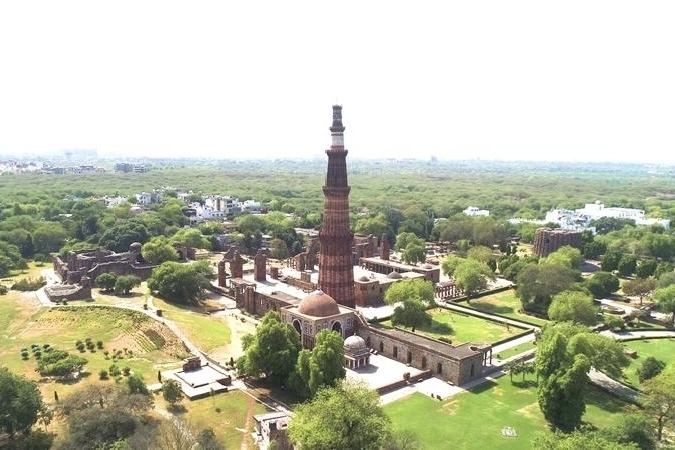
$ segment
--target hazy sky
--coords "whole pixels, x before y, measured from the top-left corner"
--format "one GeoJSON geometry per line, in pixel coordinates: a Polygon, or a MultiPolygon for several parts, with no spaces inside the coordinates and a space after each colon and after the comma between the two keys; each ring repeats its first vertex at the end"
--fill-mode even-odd
{"type": "Polygon", "coordinates": [[[100,154],[112,153],[143,156],[248,157],[317,157],[330,145],[331,105],[337,101],[344,106],[345,144],[353,158],[405,157],[455,159],[639,160],[675,161],[675,1],[662,1],[378,1],[82,1],[44,1],[3,1],[0,5],[0,152],[45,152],[76,148],[97,148],[100,154]]]}

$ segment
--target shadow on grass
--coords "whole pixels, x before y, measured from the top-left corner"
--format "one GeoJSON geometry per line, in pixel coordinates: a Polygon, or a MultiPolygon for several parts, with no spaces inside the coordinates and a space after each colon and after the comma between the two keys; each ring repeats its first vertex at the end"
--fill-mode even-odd
{"type": "Polygon", "coordinates": [[[586,403],[591,404],[605,411],[612,413],[617,413],[624,412],[624,407],[626,403],[619,399],[607,393],[592,385],[590,385],[587,390],[586,395],[586,403]]]}
{"type": "Polygon", "coordinates": [[[520,380],[516,379],[513,380],[512,385],[513,385],[519,388],[524,389],[537,388],[538,384],[536,380],[527,380],[523,381],[522,378],[520,380]]]}
{"type": "Polygon", "coordinates": [[[492,388],[498,384],[496,381],[492,380],[486,380],[486,381],[473,388],[468,391],[472,394],[479,394],[484,392],[492,388]]]}
{"type": "Polygon", "coordinates": [[[496,305],[489,303],[482,303],[475,300],[471,302],[467,302],[467,305],[472,307],[480,311],[491,314],[499,314],[503,315],[512,314],[516,312],[513,307],[496,305]]]}

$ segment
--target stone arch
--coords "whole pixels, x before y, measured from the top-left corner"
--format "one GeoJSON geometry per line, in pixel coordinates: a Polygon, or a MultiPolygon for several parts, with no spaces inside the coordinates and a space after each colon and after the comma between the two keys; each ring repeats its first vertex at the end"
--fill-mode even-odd
{"type": "Polygon", "coordinates": [[[398,356],[398,350],[397,346],[394,346],[393,349],[393,358],[397,358],[398,356]]]}
{"type": "Polygon", "coordinates": [[[422,369],[426,369],[427,365],[427,361],[426,357],[422,357],[421,361],[422,369]]]}
{"type": "Polygon", "coordinates": [[[331,330],[336,332],[342,336],[343,336],[343,332],[342,325],[340,321],[334,321],[331,326],[331,330]]]}
{"type": "Polygon", "coordinates": [[[380,341],[379,346],[379,353],[384,352],[384,342],[382,341],[380,341]]]}
{"type": "Polygon", "coordinates": [[[295,329],[298,334],[302,335],[301,326],[301,324],[299,320],[298,319],[294,319],[292,323],[293,328],[295,329]]]}
{"type": "Polygon", "coordinates": [[[438,362],[437,365],[437,374],[441,374],[442,372],[442,363],[438,362]]]}
{"type": "Polygon", "coordinates": [[[411,364],[413,356],[411,351],[409,350],[408,349],[406,360],[407,364],[411,364]]]}

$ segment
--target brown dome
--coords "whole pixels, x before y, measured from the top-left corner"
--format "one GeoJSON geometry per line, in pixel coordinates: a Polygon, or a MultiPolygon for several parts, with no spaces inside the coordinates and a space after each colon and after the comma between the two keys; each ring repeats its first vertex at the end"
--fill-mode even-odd
{"type": "Polygon", "coordinates": [[[341,313],[340,312],[337,302],[332,297],[320,290],[318,290],[303,299],[298,306],[298,312],[307,315],[315,317],[327,317],[341,313]]]}
{"type": "Polygon", "coordinates": [[[392,271],[392,272],[388,274],[388,278],[393,279],[400,279],[402,278],[401,274],[395,271],[392,271]]]}

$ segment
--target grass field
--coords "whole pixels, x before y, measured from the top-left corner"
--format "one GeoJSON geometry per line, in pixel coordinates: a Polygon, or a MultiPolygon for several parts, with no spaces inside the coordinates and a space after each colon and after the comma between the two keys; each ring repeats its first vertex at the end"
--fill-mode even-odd
{"type": "Polygon", "coordinates": [[[537,348],[533,341],[532,342],[522,343],[515,347],[510,348],[506,350],[499,352],[500,353],[493,356],[498,359],[503,360],[508,358],[535,348],[537,348]]]}
{"type": "MultiPolygon", "coordinates": [[[[447,448],[458,449],[521,449],[532,448],[531,442],[537,433],[547,431],[547,425],[537,403],[535,382],[532,375],[527,375],[525,383],[518,382],[520,376],[515,378],[512,385],[508,376],[503,376],[491,383],[484,384],[471,391],[454,396],[444,401],[438,401],[419,393],[384,406],[385,412],[391,419],[395,429],[409,429],[417,434],[422,448],[427,449],[447,448]],[[518,435],[514,437],[506,437],[501,434],[504,427],[513,427],[518,435]]],[[[619,420],[622,412],[630,410],[632,406],[625,404],[606,394],[590,387],[584,421],[600,428],[611,426],[619,420]]]]}
{"type": "Polygon", "coordinates": [[[13,371],[36,381],[48,402],[56,389],[60,395],[66,395],[78,386],[98,379],[98,372],[103,369],[107,370],[114,363],[121,369],[128,367],[135,373],[141,374],[151,383],[158,368],[177,367],[187,352],[178,338],[164,326],[139,312],[107,307],[82,307],[74,306],[39,309],[33,293],[19,293],[12,291],[8,295],[0,297],[0,362],[13,371]],[[79,383],[48,381],[40,381],[40,376],[34,370],[37,362],[30,349],[32,344],[40,346],[48,344],[55,348],[83,356],[89,361],[86,367],[87,374],[79,383]],[[84,340],[89,337],[94,342],[103,341],[103,349],[79,353],[75,347],[76,340],[84,340]],[[29,359],[23,360],[20,353],[23,348],[29,349],[29,359]],[[124,352],[116,362],[110,357],[117,350],[124,352]],[[107,360],[104,351],[110,352],[107,360]]]}
{"type": "Polygon", "coordinates": [[[631,360],[630,365],[624,369],[624,381],[636,387],[640,386],[637,373],[637,370],[646,358],[651,356],[666,363],[667,365],[665,370],[675,368],[675,338],[663,338],[665,339],[637,340],[629,341],[625,343],[626,347],[637,351],[637,358],[631,360]]]}
{"type": "Polygon", "coordinates": [[[521,302],[515,295],[515,290],[509,290],[495,294],[479,298],[473,299],[469,302],[463,302],[459,303],[487,313],[499,314],[513,319],[527,322],[539,326],[545,325],[548,321],[537,317],[520,312],[521,306],[521,302]]]}
{"type": "Polygon", "coordinates": [[[231,330],[225,322],[223,318],[210,316],[203,313],[194,308],[179,306],[167,302],[158,298],[153,298],[153,303],[156,308],[163,310],[163,317],[175,322],[178,326],[192,342],[205,352],[209,353],[218,348],[229,344],[231,337],[231,330]]]}
{"type": "Polygon", "coordinates": [[[214,396],[192,401],[183,400],[182,404],[185,408],[184,412],[176,413],[176,416],[188,422],[192,429],[198,431],[210,426],[227,449],[251,448],[255,447],[250,435],[253,430],[253,422],[252,415],[264,413],[270,410],[250,396],[238,390],[233,390],[226,393],[221,393],[214,396]]]}
{"type": "MultiPolygon", "coordinates": [[[[522,333],[523,329],[511,326],[510,327],[483,319],[467,315],[444,309],[434,309],[428,311],[432,316],[432,322],[431,326],[417,327],[416,332],[432,338],[446,337],[451,339],[454,345],[467,342],[484,343],[492,343],[522,333]]],[[[381,326],[392,327],[391,320],[381,322],[381,326]]]]}

